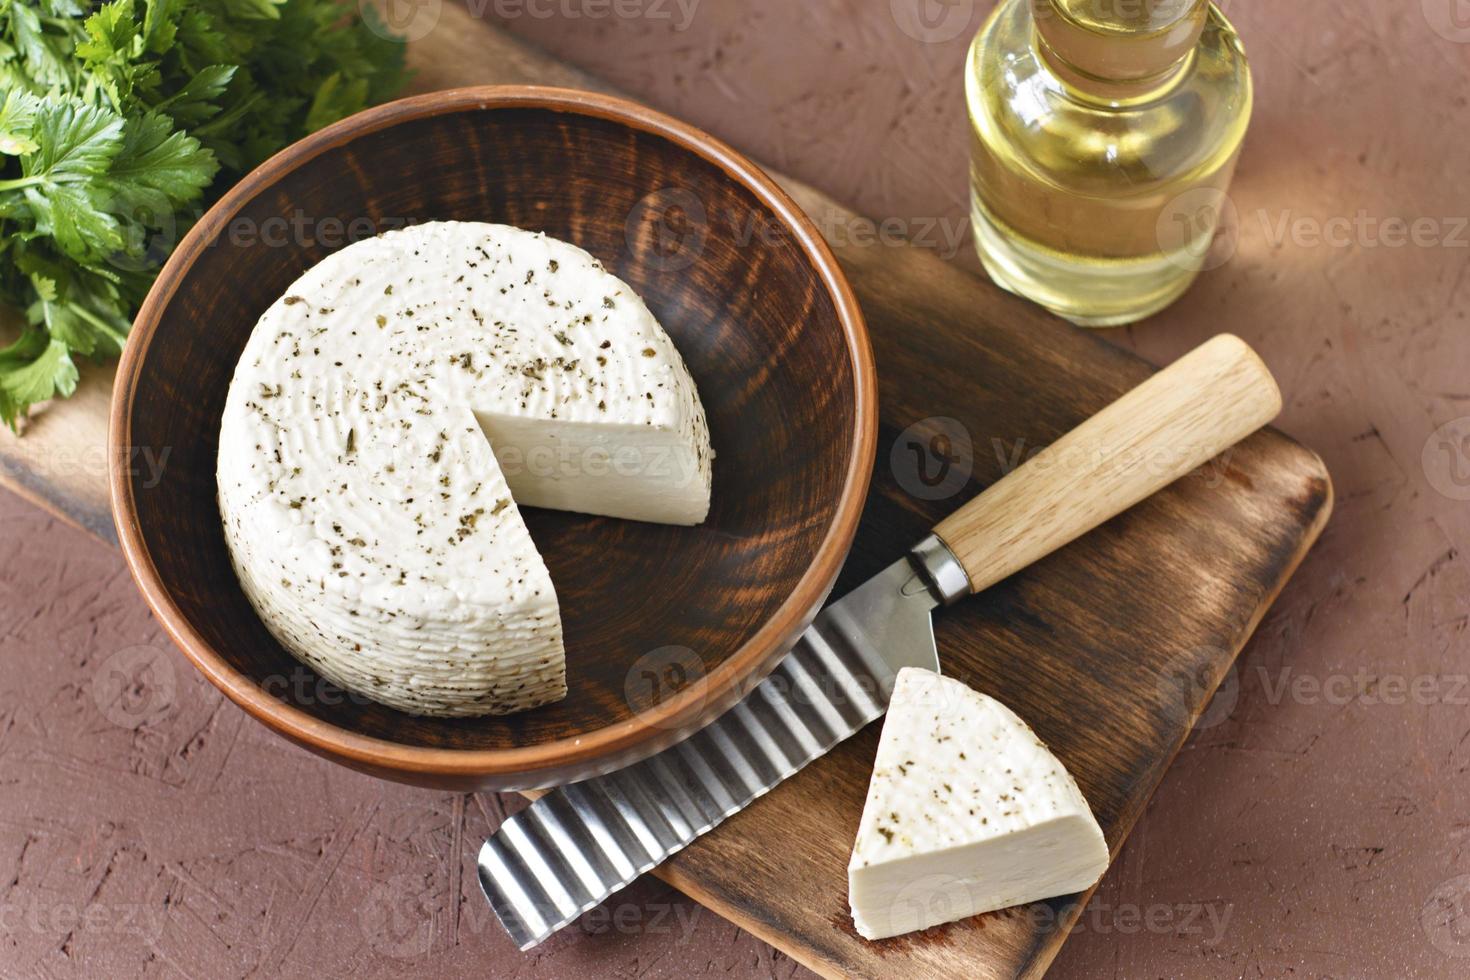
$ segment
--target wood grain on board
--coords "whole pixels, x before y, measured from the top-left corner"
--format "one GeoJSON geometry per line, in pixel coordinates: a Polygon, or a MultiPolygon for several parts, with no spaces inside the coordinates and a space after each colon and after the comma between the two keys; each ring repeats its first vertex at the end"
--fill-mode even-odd
{"type": "MultiPolygon", "coordinates": [[[[938,616],[936,631],[944,671],[1003,700],[1034,726],[1078,779],[1116,853],[1223,674],[1328,518],[1331,485],[1317,456],[1276,432],[1258,434],[1082,540],[938,616]]],[[[874,486],[839,593],[888,563],[971,495],[1147,376],[1152,368],[1096,336],[1077,331],[920,250],[848,234],[857,218],[809,188],[781,180],[829,237],[868,318],[879,370],[881,427],[874,486]]],[[[1002,977],[1042,973],[1081,910],[1077,901],[1055,900],[870,945],[854,934],[847,912],[845,868],[879,731],[874,725],[659,869],[661,877],[827,976],[1002,977]]],[[[75,399],[45,409],[22,439],[0,438],[3,483],[109,540],[104,441],[110,368],[90,368],[75,399]]],[[[442,26],[412,50],[419,90],[499,81],[602,87],[445,4],[442,26]]]]}

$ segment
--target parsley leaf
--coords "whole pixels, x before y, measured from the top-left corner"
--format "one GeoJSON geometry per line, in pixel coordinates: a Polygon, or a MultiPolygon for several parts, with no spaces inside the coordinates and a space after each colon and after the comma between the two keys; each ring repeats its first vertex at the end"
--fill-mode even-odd
{"type": "Polygon", "coordinates": [[[103,182],[116,206],[127,212],[147,211],[158,217],[175,212],[200,196],[219,169],[211,154],[201,148],[199,141],[182,130],[175,130],[167,117],[150,113],[129,120],[124,129],[123,142],[103,182]]]}
{"type": "Polygon", "coordinates": [[[66,397],[74,391],[79,375],[64,341],[47,337],[45,331],[29,329],[13,344],[0,350],[0,412],[12,418],[25,406],[59,395],[66,397]]]}
{"type": "Polygon", "coordinates": [[[35,182],[68,181],[103,175],[122,143],[123,118],[110,110],[72,102],[48,100],[37,113],[33,135],[39,146],[35,152],[24,157],[21,162],[21,174],[35,182]]]}
{"type": "Polygon", "coordinates": [[[0,152],[11,156],[34,153],[40,146],[30,137],[41,100],[22,90],[10,90],[0,101],[0,152]]]}

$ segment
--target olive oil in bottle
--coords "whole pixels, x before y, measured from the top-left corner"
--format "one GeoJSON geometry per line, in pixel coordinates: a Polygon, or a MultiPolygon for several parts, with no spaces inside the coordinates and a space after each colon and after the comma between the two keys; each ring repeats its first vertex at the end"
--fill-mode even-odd
{"type": "Polygon", "coordinates": [[[1206,262],[1251,112],[1252,90],[1247,60],[1233,27],[1208,0],[1003,0],[972,44],[966,69],[967,102],[972,131],[972,219],[981,260],[995,282],[1080,325],[1109,326],[1135,321],[1167,306],[1186,290],[1206,262]]]}

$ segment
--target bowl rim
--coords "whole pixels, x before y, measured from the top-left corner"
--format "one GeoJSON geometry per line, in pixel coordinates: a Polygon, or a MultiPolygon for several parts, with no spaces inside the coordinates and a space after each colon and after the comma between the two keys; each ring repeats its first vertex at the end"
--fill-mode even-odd
{"type": "Polygon", "coordinates": [[[109,419],[109,481],[112,512],[123,554],[140,591],[172,640],[217,689],[267,727],[319,753],[375,769],[429,777],[513,777],[578,772],[631,764],[689,733],[735,703],[773,669],[821,605],[833,585],[856,534],[875,458],[877,434],[877,378],[865,322],[852,288],[814,223],[784,190],[743,154],[699,129],[627,99],[589,91],[529,85],[492,85],[444,90],[389,102],[343,119],[279,151],[237,183],[187,232],[164,266],[141,307],[119,362],[109,419]],[[214,241],[244,205],[309,160],[361,137],[404,123],[445,114],[528,107],[601,118],[665,139],[712,163],[751,192],[782,221],[819,275],[833,301],[853,371],[855,422],[850,439],[849,463],[836,510],[807,570],[777,610],[702,682],[626,720],[579,734],[507,749],[465,749],[416,746],[364,734],[323,720],[266,693],[254,680],[234,668],[194,627],[165,588],[143,537],[129,473],[132,410],[140,373],[161,317],[203,249],[214,241]]]}

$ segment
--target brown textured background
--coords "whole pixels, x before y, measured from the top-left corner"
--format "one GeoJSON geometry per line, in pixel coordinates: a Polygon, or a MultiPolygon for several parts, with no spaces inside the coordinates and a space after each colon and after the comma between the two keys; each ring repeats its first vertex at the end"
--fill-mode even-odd
{"type": "MultiPolygon", "coordinates": [[[[1465,556],[1470,539],[1470,191],[1470,5],[1460,0],[1228,5],[1251,54],[1259,101],[1235,187],[1235,253],[1166,314],[1110,337],[1160,362],[1227,328],[1264,353],[1288,398],[1281,426],[1323,454],[1338,485],[1337,516],[1258,632],[1115,864],[1051,976],[1461,976],[1470,970],[1470,589],[1465,556]],[[1419,242],[1392,247],[1370,223],[1426,219],[1419,242]]],[[[469,873],[472,849],[503,812],[497,797],[435,794],[376,782],[304,756],[231,708],[176,655],[149,617],[114,550],[6,495],[0,514],[0,976],[385,976],[670,977],[807,975],[795,964],[654,881],[640,884],[533,954],[517,955],[492,922],[469,873]]],[[[561,55],[973,269],[965,228],[965,125],[959,75],[966,44],[991,4],[958,0],[925,31],[908,15],[922,0],[698,0],[636,4],[643,17],[597,16],[598,0],[473,0],[473,8],[561,55]]]]}

